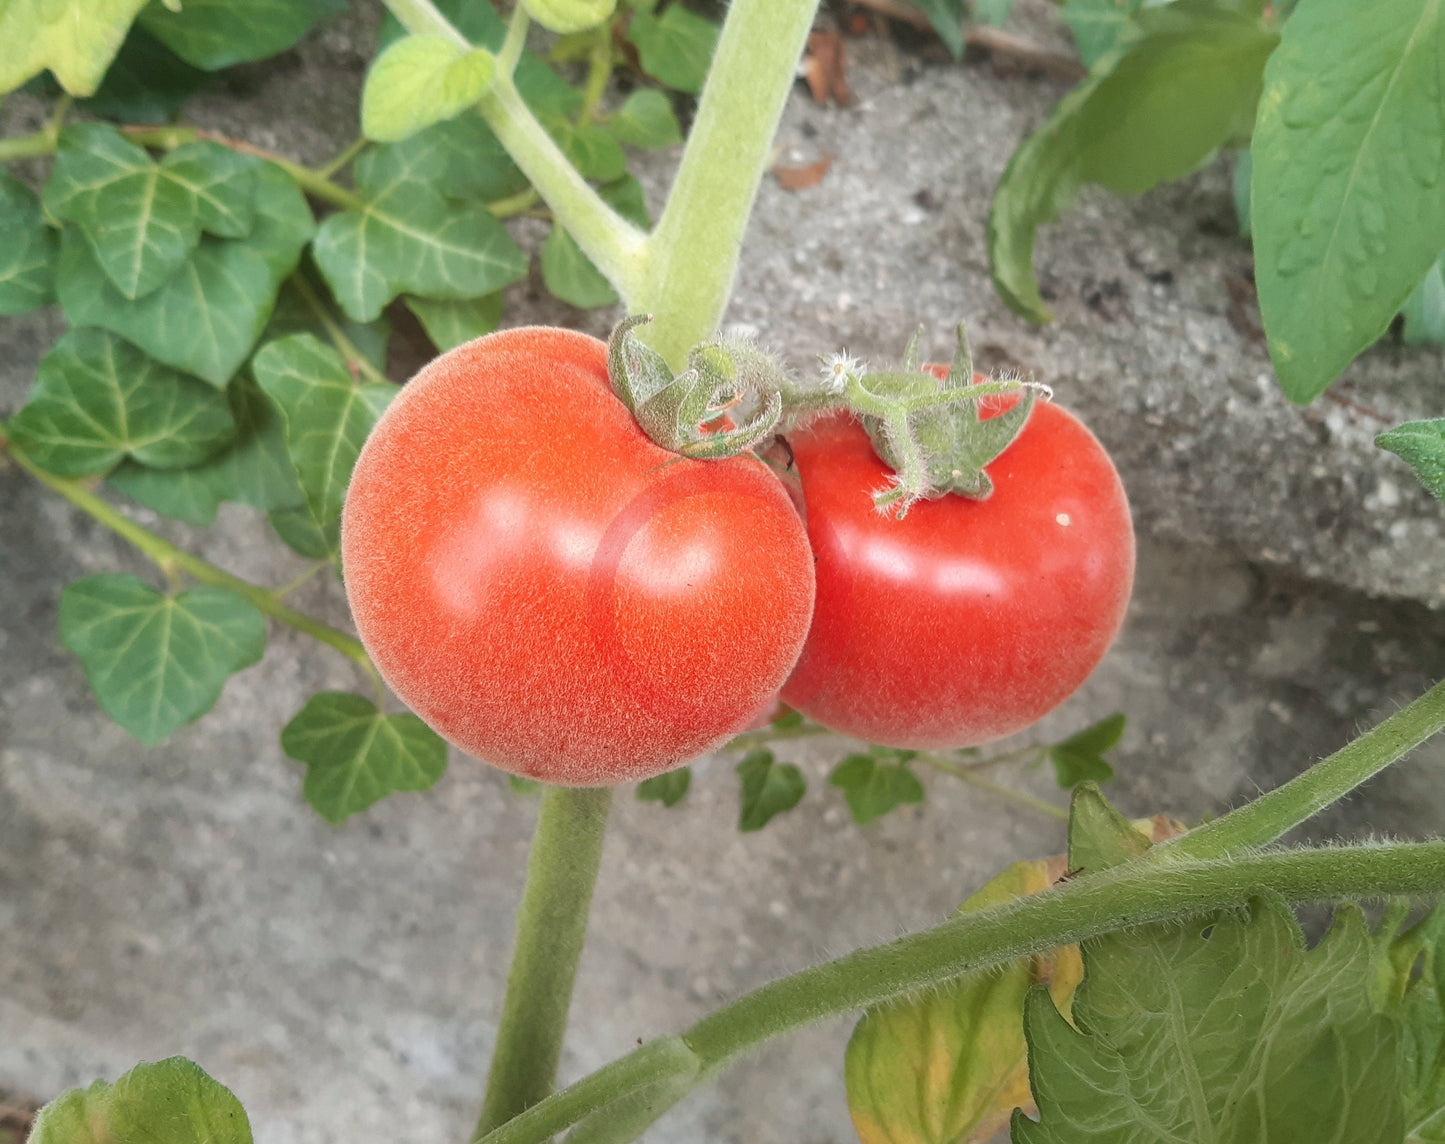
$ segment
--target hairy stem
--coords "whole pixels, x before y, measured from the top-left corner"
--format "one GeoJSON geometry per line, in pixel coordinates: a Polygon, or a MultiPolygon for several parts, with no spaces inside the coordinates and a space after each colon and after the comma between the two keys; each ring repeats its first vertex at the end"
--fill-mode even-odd
{"type": "Polygon", "coordinates": [[[518,915],[518,928],[486,1094],[476,1133],[482,1136],[550,1095],[561,1053],[577,964],[582,951],[612,793],[611,788],[577,788],[550,786],[545,789],[529,856],[525,889],[518,915]]]}
{"type": "MultiPolygon", "coordinates": [[[[697,1058],[696,1084],[710,1078],[762,1042],[821,1019],[871,1007],[966,974],[985,971],[1019,958],[1135,925],[1181,919],[1243,904],[1263,886],[1296,903],[1358,897],[1438,894],[1445,890],[1445,842],[1272,851],[1237,858],[1160,864],[1140,860],[1068,882],[1007,904],[956,916],[929,930],[857,952],[773,982],[705,1017],[680,1036],[697,1058]]],[[[615,1106],[621,1115],[632,1115],[627,1096],[684,1073],[691,1063],[662,1053],[666,1041],[644,1046],[542,1102],[478,1144],[537,1144],[590,1114],[604,1119],[615,1106]]]]}

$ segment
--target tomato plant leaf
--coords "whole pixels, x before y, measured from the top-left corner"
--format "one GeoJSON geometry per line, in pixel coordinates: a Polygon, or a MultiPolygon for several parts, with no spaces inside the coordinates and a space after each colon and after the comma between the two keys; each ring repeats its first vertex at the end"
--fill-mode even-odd
{"type": "Polygon", "coordinates": [[[1322,393],[1360,351],[1380,337],[1445,246],[1445,103],[1442,99],[1441,59],[1445,57],[1445,13],[1437,0],[1385,0],[1362,6],[1346,0],[1309,0],[1299,5],[1284,26],[1280,47],[1268,64],[1253,143],[1252,220],[1259,302],[1272,360],[1285,393],[1295,402],[1308,402],[1322,393]]]}
{"type": "Polygon", "coordinates": [[[127,455],[155,467],[184,467],[215,453],[237,430],[224,396],[202,383],[159,364],[109,332],[84,328],[67,331],[41,361],[30,400],[9,423],[8,433],[39,465],[61,476],[77,476],[108,471],[127,455]]]}
{"type": "Polygon", "coordinates": [[[171,8],[159,0],[153,0],[141,15],[142,25],[180,57],[198,68],[214,71],[240,63],[266,58],[292,47],[315,22],[345,11],[345,0],[185,0],[171,8]]]}
{"type": "Polygon", "coordinates": [[[312,249],[316,262],[345,313],[356,321],[372,321],[389,301],[403,291],[425,297],[459,300],[491,293],[526,275],[527,259],[484,204],[448,202],[435,183],[446,174],[445,158],[418,136],[403,143],[375,148],[360,157],[355,166],[356,185],[366,204],[361,210],[335,213],[322,224],[312,249]]]}
{"type": "Polygon", "coordinates": [[[1142,0],[1067,0],[1058,14],[1072,31],[1079,54],[1086,67],[1092,68],[1099,60],[1124,44],[1135,30],[1133,19],[1142,6],[1142,0]]]}
{"type": "Polygon", "coordinates": [[[71,226],[63,232],[56,286],[60,302],[73,324],[97,326],[114,331],[159,360],[222,388],[242,365],[270,317],[281,282],[295,267],[315,225],[308,206],[293,180],[272,165],[262,164],[257,173],[254,227],[245,239],[223,239],[204,235],[194,253],[164,285],[141,299],[127,299],[100,269],[85,239],[71,226]]]}
{"type": "Polygon", "coordinates": [[[749,751],[736,768],[741,783],[739,830],[745,832],[760,830],[776,815],[790,810],[796,806],[806,792],[806,781],[797,765],[776,763],[773,753],[765,748],[749,751]]]}
{"type": "Polygon", "coordinates": [[[666,807],[672,807],[683,799],[690,789],[692,773],[689,767],[684,766],[643,781],[637,788],[636,796],[639,801],[659,801],[666,807]]]}
{"type": "Polygon", "coordinates": [[[0,94],[11,91],[48,67],[67,92],[80,97],[94,93],[145,0],[11,0],[0,6],[0,44],[7,45],[0,55],[0,94]]]}
{"type": "Polygon", "coordinates": [[[1438,1144],[1445,1139],[1445,958],[1441,948],[1445,935],[1445,911],[1438,906],[1405,933],[1393,936],[1386,950],[1390,970],[1385,997],[1386,1009],[1399,1016],[1403,1024],[1407,1126],[1404,1144],[1438,1144]]]}
{"type": "Polygon", "coordinates": [[[1402,339],[1406,344],[1445,343],[1445,253],[1432,264],[1421,282],[1402,306],[1401,311],[1404,319],[1402,339]]]}
{"type": "Polygon", "coordinates": [[[1025,1009],[1032,1091],[1041,1115],[1038,1122],[1016,1112],[1011,1126],[1016,1144],[1126,1144],[1188,1139],[1193,1144],[1220,1144],[1271,1139],[1361,1144],[1403,1139],[1402,1041],[1398,1021],[1377,1011],[1378,957],[1359,909],[1342,908],[1325,940],[1307,953],[1297,921],[1279,900],[1263,895],[1247,908],[1184,925],[1152,925],[1083,943],[1084,978],[1074,997],[1071,1026],[1043,991],[1031,992],[1025,1009]]]}
{"type": "Polygon", "coordinates": [[[500,324],[504,304],[503,295],[499,292],[472,299],[453,301],[407,297],[405,301],[408,308],[418,319],[439,352],[445,352],[459,345],[496,330],[500,324]]]}
{"type": "Polygon", "coordinates": [[[628,31],[629,38],[637,49],[643,71],[666,86],[686,93],[698,94],[703,86],[719,34],[717,25],[691,12],[680,3],[672,2],[659,16],[649,8],[639,7],[633,12],[628,31]]]}
{"type": "Polygon", "coordinates": [[[563,118],[551,119],[546,125],[549,132],[568,159],[584,178],[607,182],[622,177],[626,172],[626,156],[619,142],[607,128],[600,124],[592,122],[575,123],[563,118]]]}
{"type": "Polygon", "coordinates": [[[619,109],[607,121],[606,128],[618,142],[644,148],[666,147],[681,141],[681,129],[667,96],[656,89],[642,88],[630,94],[619,109]]]}
{"type": "Polygon", "coordinates": [[[179,1056],[138,1065],[112,1084],[97,1082],[85,1089],[71,1089],[50,1102],[37,1115],[29,1138],[30,1144],[252,1144],[252,1134],[245,1111],[234,1095],[192,1062],[179,1056]]]}
{"type": "Polygon", "coordinates": [[[92,123],[69,127],[62,133],[53,172],[44,189],[44,208],[53,219],[78,225],[106,276],[126,298],[135,299],[151,293],[171,278],[196,248],[202,229],[226,237],[243,238],[251,231],[258,160],[211,142],[184,143],[158,162],[106,124],[92,123]]]}
{"type": "Polygon", "coordinates": [[[324,692],[313,695],[281,732],[281,746],[288,756],[307,765],[303,792],[308,803],[326,820],[334,824],[372,805],[392,792],[428,790],[441,776],[447,764],[447,744],[418,717],[411,714],[384,714],[362,696],[340,692],[324,692]]]}
{"type": "Polygon", "coordinates": [[[58,252],[58,235],[44,222],[39,199],[32,190],[7,174],[0,173],[0,315],[21,314],[47,304],[53,299],[55,266],[58,252]]]}
{"type": "Polygon", "coordinates": [[[95,697],[116,722],[146,745],[156,745],[182,725],[196,720],[215,704],[229,675],[259,661],[265,648],[266,619],[253,605],[229,589],[201,585],[175,595],[163,595],[131,574],[106,574],[87,577],[68,584],[62,592],[59,614],[59,637],[81,660],[95,697]]]}
{"type": "Polygon", "coordinates": [[[464,50],[443,36],[410,35],[390,45],[377,57],[368,73],[362,93],[361,106],[362,131],[369,138],[384,142],[398,142],[433,124],[456,116],[479,98],[492,82],[496,59],[485,49],[464,50]]]}
{"type": "Polygon", "coordinates": [[[1077,876],[1095,873],[1130,860],[1144,853],[1150,846],[1149,838],[1114,808],[1093,785],[1087,784],[1077,788],[1071,801],[1068,831],[1068,869],[1077,876]]]}
{"type": "MultiPolygon", "coordinates": [[[[959,1144],[990,1139],[1007,1121],[1014,1107],[1030,1104],[1023,1019],[1024,998],[1035,983],[1047,981],[1056,1002],[1067,1011],[1081,972],[1077,947],[1069,946],[1045,957],[1023,959],[987,974],[959,978],[925,994],[868,1011],[854,1030],[845,1054],[845,1080],[851,1117],[862,1144],[959,1144]]],[[[1046,861],[1023,861],[1009,867],[961,905],[959,914],[990,907],[1048,888],[1055,872],[1046,861]]]]}
{"type": "Polygon", "coordinates": [[[1445,418],[1405,423],[1376,437],[1375,444],[1395,454],[1410,465],[1423,485],[1438,499],[1445,501],[1445,418]]]}
{"type": "Polygon", "coordinates": [[[1115,772],[1104,757],[1105,753],[1117,745],[1125,731],[1126,717],[1122,712],[1116,712],[1049,747],[1047,753],[1054,768],[1059,787],[1067,789],[1086,781],[1105,782],[1113,778],[1115,772]]]}
{"type": "Polygon", "coordinates": [[[1189,174],[1221,147],[1248,136],[1258,102],[1264,65],[1278,39],[1253,15],[1181,2],[1139,12],[1140,35],[1124,50],[1099,62],[1092,74],[1062,100],[1047,120],[1016,148],[995,191],[988,222],[988,248],[994,284],[1004,302],[1017,313],[1036,322],[1050,320],[1031,266],[1037,229],[1067,209],[1083,185],[1097,183],[1119,194],[1138,194],[1166,180],[1189,174]]]}
{"type": "Polygon", "coordinates": [[[855,823],[863,826],[904,804],[924,802],[925,793],[921,783],[905,763],[881,762],[871,754],[855,754],[847,757],[834,768],[829,777],[829,784],[842,790],[855,823]]]}

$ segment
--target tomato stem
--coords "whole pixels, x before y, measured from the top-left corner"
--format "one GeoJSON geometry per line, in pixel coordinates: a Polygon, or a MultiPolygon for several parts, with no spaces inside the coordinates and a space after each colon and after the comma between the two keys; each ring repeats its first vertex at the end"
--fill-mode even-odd
{"type": "Polygon", "coordinates": [[[550,1095],[560,1058],[576,970],[586,935],[589,910],[598,871],[612,789],[548,786],[544,791],[528,861],[526,883],[518,915],[517,933],[487,1089],[475,1135],[484,1135],[550,1095]]]}
{"type": "Polygon", "coordinates": [[[986,778],[975,772],[978,767],[1005,761],[1005,757],[990,759],[966,766],[955,763],[939,755],[925,752],[915,756],[918,761],[968,784],[989,792],[999,797],[1061,821],[1067,822],[1069,817],[1068,811],[1027,793],[1015,790],[986,778]]]}

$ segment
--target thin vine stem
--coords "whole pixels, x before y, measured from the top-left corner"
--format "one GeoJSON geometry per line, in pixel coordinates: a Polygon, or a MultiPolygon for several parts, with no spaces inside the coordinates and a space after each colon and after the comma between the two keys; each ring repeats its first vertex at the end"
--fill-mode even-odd
{"type": "Polygon", "coordinates": [[[371,141],[364,136],[359,136],[346,148],[327,163],[315,169],[315,174],[326,179],[330,179],[337,173],[349,165],[369,146],[371,141]]]}
{"type": "Polygon", "coordinates": [[[924,751],[915,757],[918,761],[967,784],[1057,820],[1067,822],[1070,816],[1067,810],[1025,792],[1017,791],[977,774],[973,765],[967,766],[956,763],[943,756],[924,751]]]}
{"type": "Polygon", "coordinates": [[[289,280],[322,327],[336,349],[350,366],[354,366],[370,382],[376,384],[390,384],[390,380],[357,348],[334,319],[324,302],[304,274],[297,271],[289,280]]]}
{"type": "Polygon", "coordinates": [[[530,16],[524,3],[517,0],[510,16],[504,41],[496,59],[496,72],[509,78],[514,75],[526,42],[527,33],[530,25],[530,16]]]}

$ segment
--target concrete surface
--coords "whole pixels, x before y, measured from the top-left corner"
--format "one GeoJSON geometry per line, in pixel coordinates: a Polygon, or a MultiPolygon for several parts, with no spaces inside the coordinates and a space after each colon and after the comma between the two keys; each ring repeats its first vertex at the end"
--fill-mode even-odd
{"type": "MultiPolygon", "coordinates": [[[[1197,818],[1281,781],[1445,674],[1441,515],[1401,465],[1368,444],[1385,422],[1437,413],[1441,353],[1378,348],[1352,367],[1339,401],[1294,410],[1275,389],[1261,345],[1231,324],[1227,279],[1248,268],[1248,247],[1232,235],[1227,163],[1131,203],[1093,194],[1040,241],[1039,261],[1059,321],[1038,331],[1007,314],[988,285],[982,235],[989,192],[1014,142],[1062,92],[1052,83],[932,63],[870,41],[850,44],[856,107],[821,110],[795,92],[778,142],[801,159],[836,156],[819,187],[790,194],[766,182],[729,317],[808,369],[811,355],[844,346],[869,359],[895,354],[919,321],[940,353],[955,320],[967,317],[984,362],[1031,369],[1085,416],[1115,453],[1138,512],[1139,582],[1124,635],[1098,674],[1036,733],[1055,736],[1118,708],[1131,718],[1111,793],[1125,811],[1197,818]]],[[[266,660],[233,678],[212,714],[150,751],[101,714],[54,628],[60,586],[82,573],[149,569],[128,547],[13,470],[0,472],[0,881],[0,1089],[45,1096],[174,1052],[190,1055],[238,1094],[267,1144],[324,1144],[381,1137],[403,1144],[462,1139],[473,1119],[495,1026],[534,803],[511,794],[503,777],[459,755],[432,793],[395,797],[339,828],[328,827],[300,802],[300,768],[280,754],[276,732],[312,690],[358,685],[342,659],[288,630],[273,630],[266,660]]],[[[731,758],[703,761],[689,800],[670,812],[619,793],[562,1070],[568,1080],[784,971],[936,921],[1006,862],[1063,848],[1057,822],[943,778],[929,779],[929,802],[859,830],[823,779],[845,744],[818,740],[779,748],[809,774],[808,799],[759,835],[738,835],[731,758]]],[[[842,1144],[853,1139],[842,1094],[841,1052],[851,1022],[835,1022],[779,1042],[680,1105],[648,1138],[690,1144],[842,1144]]],[[[376,15],[367,7],[192,105],[196,120],[314,162],[345,144],[376,15]]],[[[1315,837],[1438,833],[1445,744],[1434,743],[1316,823],[1315,837]]],[[[229,505],[208,534],[137,515],[240,575],[277,584],[300,566],[245,509],[229,505]]],[[[0,415],[17,409],[57,321],[47,315],[0,325],[0,415]]],[[[544,297],[534,281],[513,290],[507,321],[563,321],[603,333],[613,315],[579,314],[544,297]]],[[[310,584],[297,604],[344,624],[345,604],[335,583],[310,584]]],[[[1021,4],[1021,29],[1060,42],[1040,3],[1021,4]]],[[[0,115],[5,134],[25,130],[36,109],[17,98],[0,115]]],[[[1000,778],[1058,802],[1044,773],[1000,778]]],[[[655,199],[675,154],[642,165],[655,199]]]]}

